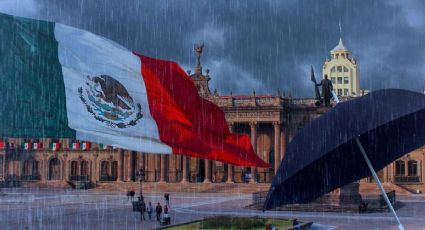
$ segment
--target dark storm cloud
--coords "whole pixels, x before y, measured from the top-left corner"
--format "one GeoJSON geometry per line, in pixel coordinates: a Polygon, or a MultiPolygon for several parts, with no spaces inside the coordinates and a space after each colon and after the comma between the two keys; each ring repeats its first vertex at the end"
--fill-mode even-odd
{"type": "Polygon", "coordinates": [[[337,43],[340,35],[338,22],[341,21],[344,44],[349,49],[360,63],[361,85],[362,89],[375,89],[391,87],[418,90],[425,86],[425,51],[424,47],[425,35],[425,24],[424,20],[425,4],[420,1],[370,1],[362,0],[340,1],[317,0],[287,1],[137,1],[132,0],[118,1],[83,0],[77,1],[56,0],[46,1],[20,0],[19,9],[8,4],[0,2],[0,6],[8,12],[14,12],[43,19],[52,20],[85,29],[109,38],[131,49],[149,56],[178,61],[185,69],[194,66],[193,44],[204,41],[206,46],[202,61],[203,67],[211,70],[211,89],[217,88],[221,94],[227,94],[231,91],[240,94],[250,94],[254,88],[259,93],[275,93],[278,87],[297,96],[312,96],[312,86],[309,80],[309,66],[313,65],[316,71],[316,75],[320,75],[323,62],[328,53],[337,43]]]}

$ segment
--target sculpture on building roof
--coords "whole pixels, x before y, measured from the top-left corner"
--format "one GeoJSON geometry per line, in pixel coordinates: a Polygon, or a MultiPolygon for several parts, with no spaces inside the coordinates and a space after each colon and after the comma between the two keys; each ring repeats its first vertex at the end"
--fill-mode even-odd
{"type": "Polygon", "coordinates": [[[197,59],[197,63],[196,66],[200,66],[200,58],[203,50],[204,44],[204,43],[196,45],[194,47],[195,54],[197,59]]]}

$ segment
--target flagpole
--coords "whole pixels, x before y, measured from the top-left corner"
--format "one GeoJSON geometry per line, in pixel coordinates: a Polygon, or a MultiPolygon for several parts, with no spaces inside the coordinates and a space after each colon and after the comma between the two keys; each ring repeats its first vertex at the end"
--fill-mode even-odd
{"type": "Polygon", "coordinates": [[[398,225],[398,229],[400,230],[404,230],[404,228],[399,219],[383,187],[368,157],[367,156],[365,151],[358,137],[355,138],[358,147],[360,150],[371,172],[373,177],[377,183],[390,210],[394,216],[398,225]]]}

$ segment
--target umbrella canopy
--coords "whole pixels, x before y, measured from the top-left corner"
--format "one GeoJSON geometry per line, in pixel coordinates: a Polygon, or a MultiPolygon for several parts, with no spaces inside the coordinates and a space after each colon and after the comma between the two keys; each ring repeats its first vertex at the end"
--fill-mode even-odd
{"type": "Polygon", "coordinates": [[[365,96],[338,104],[335,108],[308,124],[299,132],[288,146],[285,156],[273,180],[264,205],[264,210],[287,204],[310,202],[319,197],[335,189],[370,175],[371,173],[355,141],[358,136],[375,170],[379,170],[405,154],[425,145],[425,95],[410,91],[395,89],[387,89],[373,92],[365,96]]]}

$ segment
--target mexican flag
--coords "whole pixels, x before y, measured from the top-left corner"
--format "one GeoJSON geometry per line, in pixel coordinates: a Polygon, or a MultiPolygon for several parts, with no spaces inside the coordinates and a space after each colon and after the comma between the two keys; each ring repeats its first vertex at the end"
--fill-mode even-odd
{"type": "Polygon", "coordinates": [[[50,150],[54,151],[58,151],[60,148],[60,143],[58,142],[51,142],[49,147],[50,149],[50,150]]]}
{"type": "Polygon", "coordinates": [[[83,141],[85,142],[82,142],[81,146],[81,150],[89,150],[91,147],[91,143],[89,142],[83,141]]]}
{"type": "Polygon", "coordinates": [[[0,140],[0,150],[6,149],[5,148],[6,146],[4,141],[1,139],[0,140]]]}
{"type": "Polygon", "coordinates": [[[75,150],[81,149],[80,148],[80,142],[78,141],[74,141],[70,143],[70,149],[75,150]]]}
{"type": "Polygon", "coordinates": [[[22,149],[26,150],[30,150],[31,148],[31,143],[29,142],[26,142],[22,143],[22,149]]]}
{"type": "Polygon", "coordinates": [[[36,142],[32,144],[32,148],[35,150],[38,150],[42,148],[42,143],[40,142],[36,142]]]}
{"type": "Polygon", "coordinates": [[[99,144],[98,147],[100,150],[104,150],[111,149],[111,146],[109,145],[103,144],[99,144]]]}
{"type": "Polygon", "coordinates": [[[106,143],[115,147],[141,152],[165,154],[182,154],[199,158],[216,160],[243,166],[270,167],[254,153],[248,136],[231,134],[223,113],[216,105],[200,97],[194,84],[184,71],[176,63],[152,58],[131,52],[117,43],[89,32],[57,23],[35,20],[0,14],[0,35],[2,40],[0,48],[0,90],[1,105],[0,122],[0,137],[41,138],[66,138],[99,143],[106,143]]]}

